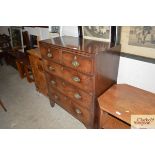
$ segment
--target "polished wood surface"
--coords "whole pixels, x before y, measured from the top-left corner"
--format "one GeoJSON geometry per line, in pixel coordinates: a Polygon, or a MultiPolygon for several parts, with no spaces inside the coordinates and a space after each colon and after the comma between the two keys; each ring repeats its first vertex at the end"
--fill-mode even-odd
{"type": "Polygon", "coordinates": [[[98,98],[98,100],[101,111],[104,111],[121,120],[125,122],[130,125],[131,123],[131,115],[154,115],[155,113],[155,94],[151,93],[135,87],[124,84],[117,84],[119,85],[114,85],[98,98]]]}
{"type": "Polygon", "coordinates": [[[78,56],[80,55],[70,53],[66,51],[62,51],[62,64],[68,67],[71,67],[73,69],[83,73],[90,74],[92,75],[94,71],[93,64],[94,63],[92,58],[88,57],[78,56]]]}
{"type": "Polygon", "coordinates": [[[75,117],[81,121],[87,126],[89,126],[89,125],[91,121],[90,116],[90,112],[86,109],[80,106],[79,104],[72,100],[69,99],[71,98],[68,98],[64,95],[55,89],[50,89],[50,94],[52,99],[58,104],[70,113],[75,117]]]}
{"type": "Polygon", "coordinates": [[[47,87],[46,80],[43,68],[43,64],[39,48],[34,48],[36,49],[32,49],[28,51],[29,53],[29,58],[32,69],[32,70],[34,77],[34,79],[37,92],[38,90],[41,94],[42,93],[46,96],[48,96],[48,92],[47,87]]]}
{"type": "Polygon", "coordinates": [[[55,47],[59,48],[64,47],[67,51],[67,49],[74,50],[75,53],[76,49],[78,53],[81,54],[85,55],[90,54],[94,54],[99,52],[104,51],[107,49],[109,49],[112,45],[108,42],[103,42],[91,40],[82,38],[67,36],[61,36],[63,37],[58,37],[45,40],[42,41],[42,43],[53,45],[53,49],[55,47]]]}
{"type": "Polygon", "coordinates": [[[55,102],[65,109],[70,113],[76,118],[80,120],[88,128],[96,128],[98,120],[98,114],[99,110],[97,102],[97,97],[100,95],[115,83],[117,79],[118,65],[119,62],[120,46],[112,47],[110,43],[90,40],[80,38],[63,36],[65,37],[57,37],[57,38],[40,41],[40,49],[43,60],[43,65],[45,72],[47,82],[50,101],[52,108],[55,102]],[[62,96],[64,96],[62,100],[62,96]]]}
{"type": "Polygon", "coordinates": [[[72,84],[85,91],[91,93],[93,89],[92,90],[93,86],[92,80],[93,82],[93,77],[85,75],[86,74],[82,74],[65,66],[63,66],[59,64],[53,63],[55,62],[50,62],[46,60],[43,60],[44,64],[45,71],[46,71],[64,79],[64,80],[68,81],[72,84]],[[77,78],[77,82],[76,80],[77,78]]]}
{"type": "Polygon", "coordinates": [[[73,85],[72,85],[68,82],[62,79],[57,77],[58,76],[51,75],[47,73],[46,72],[46,76],[48,80],[49,82],[50,80],[49,86],[50,84],[49,88],[50,87],[57,89],[63,94],[68,97],[69,97],[74,101],[79,103],[80,105],[89,109],[91,108],[91,104],[93,99],[93,96],[79,89],[73,85]]]}
{"type": "Polygon", "coordinates": [[[37,58],[41,59],[41,55],[40,50],[39,48],[33,48],[35,49],[28,50],[28,53],[31,55],[35,56],[37,58]]]}
{"type": "Polygon", "coordinates": [[[101,118],[99,123],[100,125],[99,129],[100,128],[109,129],[130,129],[130,125],[120,120],[115,117],[114,117],[108,113],[102,110],[100,112],[100,118],[101,118]]]}

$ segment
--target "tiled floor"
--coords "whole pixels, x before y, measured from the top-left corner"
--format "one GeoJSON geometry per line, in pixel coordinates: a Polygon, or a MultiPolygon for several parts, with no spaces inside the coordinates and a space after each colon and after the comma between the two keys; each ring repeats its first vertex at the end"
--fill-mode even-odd
{"type": "Polygon", "coordinates": [[[0,98],[4,104],[7,109],[7,112],[4,112],[4,111],[0,105],[0,128],[54,128],[80,129],[78,128],[85,129],[84,125],[77,120],[60,107],[57,105],[53,108],[51,108],[48,98],[37,92],[34,85],[27,82],[26,79],[20,79],[17,70],[16,70],[10,66],[2,65],[4,66],[0,66],[0,98]]]}

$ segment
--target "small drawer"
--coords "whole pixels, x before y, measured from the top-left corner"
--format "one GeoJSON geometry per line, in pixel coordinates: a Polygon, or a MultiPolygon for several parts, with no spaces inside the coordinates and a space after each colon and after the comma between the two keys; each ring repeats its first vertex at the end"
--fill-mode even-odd
{"type": "Polygon", "coordinates": [[[66,109],[68,109],[70,106],[70,99],[69,101],[68,97],[65,96],[58,92],[57,90],[53,89],[49,89],[49,95],[52,100],[53,100],[62,107],[66,109]]]}
{"type": "Polygon", "coordinates": [[[50,74],[46,73],[46,76],[48,80],[48,83],[49,87],[52,87],[58,90],[63,94],[69,97],[76,102],[77,102],[82,106],[86,107],[86,108],[90,109],[92,102],[92,96],[85,92],[81,90],[80,90],[67,82],[63,80],[62,79],[50,74]]]}
{"type": "Polygon", "coordinates": [[[53,63],[55,62],[51,62],[44,60],[43,59],[44,63],[44,67],[46,71],[61,78],[79,88],[86,91],[91,94],[92,93],[93,83],[94,77],[83,74],[68,68],[63,66],[59,64],[53,63]]]}
{"type": "Polygon", "coordinates": [[[62,62],[65,66],[70,67],[74,69],[87,74],[91,74],[92,76],[93,72],[93,59],[92,59],[88,57],[79,56],[79,55],[66,52],[67,51],[62,51],[62,62]]]}
{"type": "Polygon", "coordinates": [[[100,128],[109,129],[127,129],[131,128],[130,125],[129,125],[124,122],[120,120],[115,117],[111,116],[111,115],[104,111],[100,110],[100,128]]]}
{"type": "Polygon", "coordinates": [[[61,60],[60,54],[61,50],[59,48],[55,48],[51,46],[43,45],[41,45],[40,48],[41,53],[42,57],[48,60],[52,60],[56,62],[60,62],[61,60]]]}
{"type": "Polygon", "coordinates": [[[71,114],[76,118],[82,122],[86,125],[89,125],[91,120],[91,116],[90,112],[86,109],[82,107],[73,101],[72,102],[69,98],[62,94],[58,91],[54,89],[50,89],[50,98],[53,100],[63,108],[71,114]]]}
{"type": "Polygon", "coordinates": [[[76,118],[82,122],[86,125],[89,126],[89,125],[91,121],[91,115],[90,111],[82,107],[78,104],[71,100],[71,114],[76,118]]]}

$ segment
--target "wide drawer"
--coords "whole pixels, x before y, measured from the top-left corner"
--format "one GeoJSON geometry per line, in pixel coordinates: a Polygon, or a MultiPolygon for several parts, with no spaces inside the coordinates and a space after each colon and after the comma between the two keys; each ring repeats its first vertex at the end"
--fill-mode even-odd
{"type": "Polygon", "coordinates": [[[48,82],[49,87],[52,87],[58,90],[65,95],[69,97],[76,102],[77,102],[82,106],[86,107],[87,108],[91,108],[92,100],[92,95],[90,95],[87,93],[81,90],[80,90],[76,87],[75,87],[64,80],[53,75],[46,73],[46,75],[48,82]]]}
{"type": "Polygon", "coordinates": [[[53,47],[49,45],[47,45],[41,44],[40,46],[40,50],[42,57],[48,60],[52,60],[56,62],[60,62],[61,60],[61,49],[53,47]]]}
{"type": "Polygon", "coordinates": [[[100,113],[100,128],[109,129],[129,129],[130,127],[131,126],[122,121],[112,116],[106,112],[105,112],[101,110],[100,113]]]}
{"type": "Polygon", "coordinates": [[[89,125],[91,120],[91,116],[90,112],[86,109],[82,107],[73,101],[72,102],[69,98],[62,94],[58,91],[54,89],[50,89],[50,98],[53,100],[67,111],[70,113],[76,118],[82,122],[86,125],[89,125]]]}
{"type": "Polygon", "coordinates": [[[76,86],[81,89],[87,91],[89,93],[93,92],[92,91],[93,85],[93,80],[94,80],[92,76],[88,76],[71,69],[68,68],[56,63],[47,61],[48,60],[43,60],[44,62],[44,67],[46,71],[53,74],[53,75],[57,75],[58,77],[62,78],[75,86],[76,86]]]}
{"type": "Polygon", "coordinates": [[[65,51],[62,51],[62,63],[66,66],[70,67],[74,69],[87,74],[91,74],[92,76],[93,72],[93,59],[92,59],[88,57],[80,56],[74,53],[70,53],[65,51]]]}

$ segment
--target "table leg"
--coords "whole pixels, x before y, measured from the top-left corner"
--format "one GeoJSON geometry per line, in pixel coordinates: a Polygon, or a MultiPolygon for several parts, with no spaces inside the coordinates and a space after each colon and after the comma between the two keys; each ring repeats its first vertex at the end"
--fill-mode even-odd
{"type": "Polygon", "coordinates": [[[0,104],[4,110],[6,113],[7,111],[7,110],[3,104],[1,100],[0,99],[0,104]]]}
{"type": "Polygon", "coordinates": [[[26,72],[27,81],[29,82],[33,82],[33,80],[30,76],[28,67],[26,66],[24,66],[25,74],[26,72]]]}
{"type": "Polygon", "coordinates": [[[16,61],[17,68],[19,72],[21,79],[25,78],[24,77],[24,72],[22,66],[20,62],[16,61]]]}

